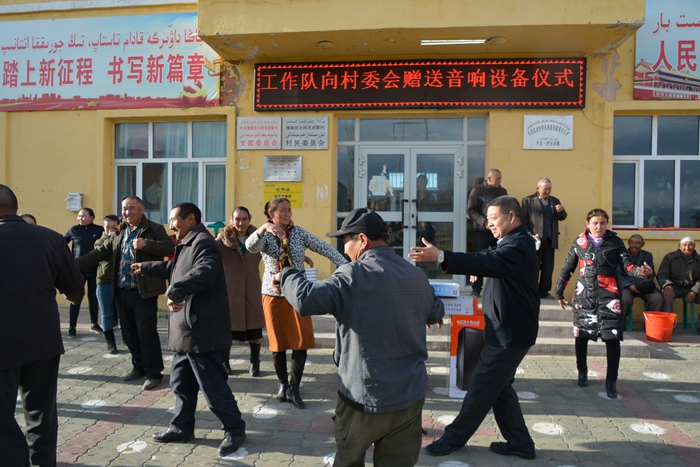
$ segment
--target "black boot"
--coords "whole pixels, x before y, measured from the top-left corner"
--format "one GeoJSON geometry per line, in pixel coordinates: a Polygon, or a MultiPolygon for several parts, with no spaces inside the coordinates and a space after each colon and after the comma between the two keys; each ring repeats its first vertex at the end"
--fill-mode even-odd
{"type": "Polygon", "coordinates": [[[110,331],[104,331],[104,333],[103,334],[107,342],[108,353],[113,355],[118,354],[118,350],[117,348],[113,330],[108,330],[110,331]]]}
{"type": "Polygon", "coordinates": [[[251,376],[255,377],[259,376],[260,372],[260,359],[261,343],[256,344],[251,342],[249,343],[250,349],[250,363],[251,363],[250,367],[249,372],[251,376]]]}
{"type": "Polygon", "coordinates": [[[583,370],[585,371],[579,371],[578,374],[578,385],[581,387],[586,387],[588,386],[587,375],[587,370],[583,370]]]}
{"type": "Polygon", "coordinates": [[[223,363],[223,365],[228,375],[232,375],[233,373],[233,371],[230,366],[230,347],[226,354],[226,358],[223,363]]]}
{"type": "Polygon", "coordinates": [[[300,396],[299,387],[298,385],[290,385],[286,393],[288,398],[289,402],[293,403],[294,407],[301,409],[305,409],[305,405],[303,401],[300,396]]]}
{"type": "Polygon", "coordinates": [[[612,399],[617,399],[618,395],[616,388],[616,381],[606,380],[606,388],[607,396],[612,399]]]}
{"type": "Polygon", "coordinates": [[[287,383],[279,383],[278,393],[277,394],[277,398],[279,402],[292,402],[287,396],[289,388],[289,384],[287,383]]]}

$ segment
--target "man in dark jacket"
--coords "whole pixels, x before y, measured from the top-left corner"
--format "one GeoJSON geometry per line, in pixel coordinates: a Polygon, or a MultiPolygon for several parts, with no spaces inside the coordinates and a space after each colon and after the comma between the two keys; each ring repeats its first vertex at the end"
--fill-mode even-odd
{"type": "Polygon", "coordinates": [[[345,253],[352,261],[339,267],[329,279],[313,283],[306,280],[303,271],[287,267],[273,277],[273,289],[277,281],[288,301],[303,316],[330,314],[337,319],[335,359],[338,369],[338,400],[334,417],[337,451],[334,463],[335,467],[364,465],[365,452],[374,444],[374,465],[413,466],[418,461],[422,436],[421,429],[422,409],[428,381],[425,364],[428,353],[426,343],[426,325],[441,324],[445,306],[435,295],[424,273],[398,256],[387,243],[388,229],[380,215],[368,208],[358,208],[349,213],[338,231],[326,235],[342,239],[345,253]]]}
{"type": "Polygon", "coordinates": [[[548,178],[542,178],[538,181],[536,193],[522,199],[522,223],[530,235],[540,242],[537,252],[540,274],[538,291],[540,298],[555,299],[550,293],[555,257],[555,250],[558,249],[559,222],[566,219],[567,213],[558,198],[551,196],[552,183],[548,178]]]}
{"type": "Polygon", "coordinates": [[[17,199],[9,187],[0,184],[0,286],[0,386],[0,464],[11,466],[55,466],[58,428],[57,407],[57,384],[60,355],[64,353],[60,330],[60,320],[56,298],[56,288],[73,303],[79,303],[84,294],[83,279],[62,236],[46,228],[26,223],[17,213],[17,199]],[[25,423],[25,436],[15,418],[18,390],[21,397],[25,423]]]}
{"type": "Polygon", "coordinates": [[[201,222],[201,213],[198,207],[191,203],[182,203],[172,209],[170,215],[170,227],[179,243],[176,248],[174,260],[138,263],[132,264],[132,269],[139,275],[158,277],[169,280],[170,286],[165,293],[170,311],[168,349],[174,352],[171,370],[170,384],[176,397],[175,414],[167,430],[153,435],[155,442],[189,441],[193,439],[198,390],[201,388],[210,409],[222,422],[225,436],[218,450],[221,456],[237,451],[245,438],[245,425],[235,399],[227,383],[227,372],[222,364],[231,345],[230,321],[227,288],[219,249],[215,240],[201,222]]]}
{"type": "MultiPolygon", "coordinates": [[[[492,168],[488,172],[486,181],[482,184],[475,186],[469,194],[467,209],[468,217],[473,221],[474,227],[474,251],[477,252],[495,246],[496,240],[488,227],[487,214],[487,207],[490,201],[500,196],[507,195],[507,190],[501,186],[502,174],[498,169],[492,168]]],[[[483,283],[483,277],[477,276],[476,280],[472,284],[472,296],[480,296],[483,283]]]]}
{"type": "Polygon", "coordinates": [[[129,349],[132,356],[133,370],[124,377],[124,381],[131,381],[145,377],[143,390],[151,390],[158,386],[162,379],[163,362],[159,336],[157,330],[157,297],[167,289],[163,278],[135,276],[130,266],[135,262],[160,260],[174,251],[174,244],[161,225],[149,222],[143,213],[145,208],[141,199],[135,196],[128,196],[122,199],[122,214],[124,221],[110,239],[91,252],[75,260],[78,267],[83,268],[107,260],[113,260],[112,287],[116,297],[123,341],[129,349]]]}
{"type": "MultiPolygon", "coordinates": [[[[700,256],[695,250],[695,242],[693,238],[688,236],[681,239],[678,250],[667,254],[663,259],[658,271],[657,280],[662,289],[664,302],[663,310],[672,314],[674,300],[681,297],[688,303],[700,303],[700,256]]],[[[700,319],[696,326],[700,332],[700,319]]]]}
{"type": "MultiPolygon", "coordinates": [[[[618,288],[620,291],[622,312],[624,316],[629,312],[635,298],[640,297],[648,306],[648,310],[663,310],[663,298],[660,292],[656,288],[653,274],[649,277],[639,277],[627,274],[618,264],[618,288]]],[[[642,235],[634,234],[628,240],[628,251],[636,268],[647,264],[654,272],[655,268],[652,253],[642,249],[645,243],[642,235]]]]}
{"type": "Polygon", "coordinates": [[[512,386],[518,366],[536,340],[540,302],[537,291],[537,274],[538,268],[535,244],[521,223],[520,205],[515,197],[503,196],[490,201],[487,213],[488,225],[498,242],[496,247],[477,253],[457,253],[442,251],[425,241],[426,247],[411,247],[416,251],[408,256],[415,261],[438,261],[444,273],[465,274],[489,277],[485,289],[483,304],[485,319],[485,344],[460,411],[454,421],[446,427],[442,437],[425,448],[429,454],[439,456],[448,454],[464,446],[480,425],[491,408],[506,443],[498,442],[491,443],[490,449],[501,455],[513,455],[528,459],[535,459],[535,448],[525,423],[516,393],[512,386]]]}

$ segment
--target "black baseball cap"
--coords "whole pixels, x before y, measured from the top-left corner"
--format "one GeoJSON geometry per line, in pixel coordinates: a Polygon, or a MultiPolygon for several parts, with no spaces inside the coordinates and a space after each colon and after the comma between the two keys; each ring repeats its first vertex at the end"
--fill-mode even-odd
{"type": "Polygon", "coordinates": [[[388,228],[381,216],[371,209],[365,208],[359,208],[350,212],[344,220],[339,230],[326,234],[327,237],[339,237],[348,234],[357,234],[362,233],[368,236],[388,236],[388,228]]]}

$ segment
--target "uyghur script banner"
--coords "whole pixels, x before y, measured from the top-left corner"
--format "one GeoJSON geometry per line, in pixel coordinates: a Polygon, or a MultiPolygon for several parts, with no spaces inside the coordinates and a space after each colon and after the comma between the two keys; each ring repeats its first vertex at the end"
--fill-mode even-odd
{"type": "Polygon", "coordinates": [[[193,13],[173,14],[3,22],[0,38],[0,63],[2,74],[0,89],[0,111],[134,108],[219,106],[220,57],[197,36],[197,15],[193,13]]]}
{"type": "Polygon", "coordinates": [[[676,0],[672,2],[664,0],[646,0],[646,21],[636,34],[634,99],[671,100],[700,100],[700,70],[698,70],[698,54],[697,49],[700,36],[700,11],[697,0],[676,0]]]}

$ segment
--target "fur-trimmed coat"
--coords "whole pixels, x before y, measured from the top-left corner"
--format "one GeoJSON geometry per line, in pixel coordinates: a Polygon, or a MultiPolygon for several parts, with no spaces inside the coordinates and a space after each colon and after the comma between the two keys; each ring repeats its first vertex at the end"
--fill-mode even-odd
{"type": "MultiPolygon", "coordinates": [[[[261,282],[259,266],[262,257],[260,253],[247,252],[243,254],[240,248],[237,235],[233,226],[229,225],[219,232],[216,241],[221,253],[226,280],[232,331],[245,331],[253,329],[259,329],[266,327],[261,298],[261,282]]],[[[253,234],[257,229],[254,225],[249,225],[245,236],[253,234]]]]}

